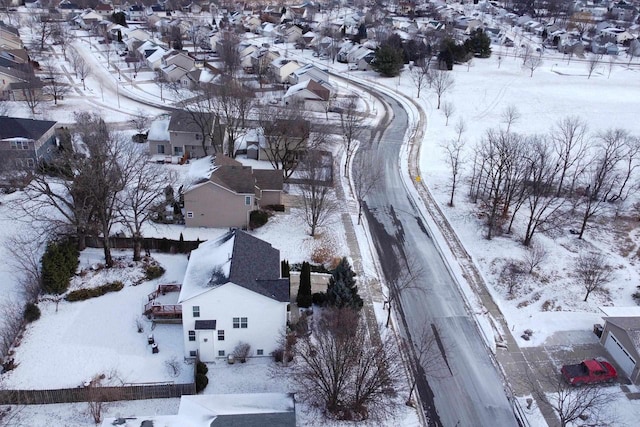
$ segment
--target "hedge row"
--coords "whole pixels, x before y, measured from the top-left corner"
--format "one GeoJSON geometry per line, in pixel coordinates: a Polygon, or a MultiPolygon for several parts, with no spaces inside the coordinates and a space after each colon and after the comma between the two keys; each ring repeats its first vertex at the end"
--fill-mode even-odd
{"type": "Polygon", "coordinates": [[[98,297],[110,292],[115,292],[119,291],[124,288],[124,284],[120,281],[116,281],[94,288],[88,288],[76,290],[69,293],[65,298],[66,300],[71,302],[78,301],[86,300],[92,298],[98,297]]]}

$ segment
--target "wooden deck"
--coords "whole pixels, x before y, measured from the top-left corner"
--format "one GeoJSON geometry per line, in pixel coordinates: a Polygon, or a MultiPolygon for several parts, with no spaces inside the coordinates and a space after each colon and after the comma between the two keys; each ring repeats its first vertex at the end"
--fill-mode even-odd
{"type": "Polygon", "coordinates": [[[182,306],[179,304],[164,304],[155,300],[161,295],[172,292],[179,292],[181,289],[181,285],[176,283],[170,283],[168,284],[160,284],[155,291],[148,295],[148,301],[145,305],[144,310],[144,315],[154,319],[182,319],[182,306]]]}

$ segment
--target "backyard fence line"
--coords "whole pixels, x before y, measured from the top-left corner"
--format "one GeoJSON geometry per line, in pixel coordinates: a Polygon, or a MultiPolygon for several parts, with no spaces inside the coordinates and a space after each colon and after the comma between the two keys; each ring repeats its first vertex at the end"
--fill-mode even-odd
{"type": "Polygon", "coordinates": [[[114,387],[85,387],[61,389],[39,390],[0,390],[0,404],[19,404],[24,405],[87,402],[106,402],[124,400],[140,400],[160,398],[176,398],[185,395],[196,395],[195,382],[190,383],[169,383],[149,385],[138,385],[114,387]]]}
{"type": "MultiPolygon", "coordinates": [[[[202,241],[175,240],[164,238],[142,238],[142,246],[143,250],[150,250],[167,253],[187,253],[197,248],[202,241]]],[[[116,236],[108,238],[112,249],[133,249],[134,245],[134,240],[130,237],[121,237],[116,236]]],[[[97,248],[103,248],[104,237],[86,236],[86,247],[97,248]]]]}

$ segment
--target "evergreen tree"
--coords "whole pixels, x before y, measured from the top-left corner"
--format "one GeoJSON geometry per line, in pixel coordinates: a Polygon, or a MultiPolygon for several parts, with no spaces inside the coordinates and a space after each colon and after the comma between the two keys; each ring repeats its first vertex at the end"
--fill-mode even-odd
{"type": "Polygon", "coordinates": [[[286,278],[290,277],[290,266],[287,260],[282,260],[281,263],[281,277],[286,278]]]}
{"type": "Polygon", "coordinates": [[[66,241],[64,242],[50,242],[41,260],[42,270],[42,283],[43,289],[46,293],[55,294],[61,294],[66,292],[71,278],[75,273],[79,262],[78,259],[79,255],[76,246],[73,242],[66,241]]]}
{"type": "Polygon", "coordinates": [[[178,250],[179,253],[183,253],[187,251],[185,251],[185,247],[184,238],[182,232],[181,232],[179,237],[178,250]]]}
{"type": "Polygon", "coordinates": [[[310,264],[305,261],[302,265],[298,293],[296,302],[297,302],[298,307],[305,308],[310,307],[312,303],[311,284],[311,271],[310,264]]]}
{"type": "Polygon", "coordinates": [[[472,33],[471,37],[464,42],[464,47],[467,53],[471,53],[475,56],[482,58],[488,58],[491,54],[490,39],[485,33],[482,29],[478,28],[472,33]]]}
{"type": "Polygon", "coordinates": [[[332,276],[330,277],[327,292],[327,304],[339,308],[348,307],[354,309],[360,309],[363,305],[363,300],[358,294],[358,290],[356,284],[355,274],[346,257],[343,257],[338,265],[332,272],[332,276]]]}
{"type": "Polygon", "coordinates": [[[373,69],[386,77],[393,77],[398,75],[403,66],[404,60],[403,55],[403,51],[392,46],[386,44],[381,46],[375,51],[375,56],[371,63],[373,69]]]}

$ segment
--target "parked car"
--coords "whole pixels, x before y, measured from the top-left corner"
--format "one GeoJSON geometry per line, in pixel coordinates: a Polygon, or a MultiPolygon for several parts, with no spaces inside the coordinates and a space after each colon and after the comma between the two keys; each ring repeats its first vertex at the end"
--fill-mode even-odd
{"type": "Polygon", "coordinates": [[[585,384],[593,384],[609,382],[613,382],[617,377],[617,373],[614,367],[609,363],[603,360],[589,359],[577,364],[564,365],[561,370],[561,373],[564,379],[570,384],[574,386],[579,386],[585,384]]]}
{"type": "Polygon", "coordinates": [[[358,70],[358,68],[357,64],[349,64],[348,66],[348,70],[352,71],[357,70],[358,70]]]}

